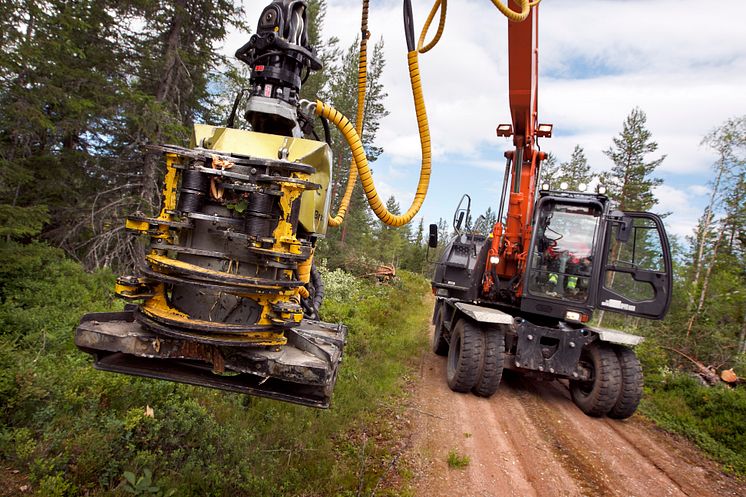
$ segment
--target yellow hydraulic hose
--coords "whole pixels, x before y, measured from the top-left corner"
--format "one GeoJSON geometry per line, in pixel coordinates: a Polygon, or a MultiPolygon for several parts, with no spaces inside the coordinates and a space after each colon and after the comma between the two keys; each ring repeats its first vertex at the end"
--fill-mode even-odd
{"type": "Polygon", "coordinates": [[[437,44],[441,37],[445,27],[447,4],[447,0],[436,0],[423,26],[418,42],[417,51],[422,54],[432,49],[437,44]],[[426,35],[430,28],[431,23],[439,9],[440,11],[440,18],[438,27],[436,33],[431,41],[425,45],[425,41],[426,35]]]}
{"type": "MultiPolygon", "coordinates": [[[[358,89],[357,110],[355,126],[358,136],[362,136],[365,104],[365,97],[367,86],[367,41],[370,35],[367,28],[368,24],[368,20],[369,0],[363,0],[361,24],[361,36],[358,71],[358,89]]],[[[337,227],[341,225],[346,214],[357,179],[358,173],[353,160],[350,165],[348,179],[344,194],[340,203],[336,217],[328,216],[328,225],[332,227],[337,227]]]]}
{"type": "Polygon", "coordinates": [[[431,152],[430,135],[419,71],[417,50],[408,52],[409,70],[411,83],[418,123],[422,153],[422,163],[419,180],[414,200],[408,210],[403,215],[395,215],[388,211],[376,191],[361,139],[348,119],[332,107],[320,101],[315,102],[315,115],[325,117],[336,126],[345,138],[352,151],[354,161],[358,170],[363,188],[371,208],[376,215],[384,224],[394,227],[399,227],[409,222],[418,212],[424,201],[429,184],[431,168],[431,152]]]}
{"type": "MultiPolygon", "coordinates": [[[[354,167],[351,166],[347,185],[336,217],[329,217],[328,222],[331,227],[341,226],[349,204],[358,174],[371,209],[384,224],[394,227],[399,227],[409,222],[417,214],[423,203],[428,189],[431,170],[431,148],[429,128],[419,72],[418,54],[431,50],[439,41],[444,30],[446,18],[447,0],[435,0],[419,38],[416,49],[408,52],[409,71],[416,111],[422,152],[422,160],[420,176],[414,200],[408,210],[403,215],[395,215],[388,211],[376,191],[361,139],[363,123],[365,96],[367,81],[367,39],[369,35],[367,30],[368,0],[363,0],[363,11],[361,27],[362,34],[358,72],[358,100],[356,124],[354,128],[348,119],[331,106],[317,100],[314,113],[331,121],[340,131],[352,150],[354,167]],[[440,19],[436,34],[429,43],[425,43],[426,35],[435,16],[440,10],[440,19]]],[[[521,22],[528,17],[531,7],[539,4],[541,0],[516,0],[521,8],[520,12],[514,11],[499,0],[490,0],[510,21],[521,22]]]]}
{"type": "Polygon", "coordinates": [[[527,18],[531,7],[538,4],[541,0],[536,0],[532,2],[528,0],[517,0],[521,8],[520,12],[513,11],[511,8],[504,4],[499,0],[491,0],[497,9],[510,20],[516,22],[521,22],[527,18]]]}
{"type": "MultiPolygon", "coordinates": [[[[435,0],[430,12],[422,29],[418,42],[417,49],[419,53],[425,53],[435,47],[442,35],[444,30],[446,20],[447,0],[435,0]],[[440,15],[439,24],[436,33],[433,38],[429,43],[425,44],[425,39],[435,15],[440,10],[440,15]]],[[[539,4],[542,0],[515,0],[519,3],[521,10],[518,12],[514,11],[499,0],[490,0],[510,21],[520,22],[526,19],[529,13],[530,8],[539,4]]]]}

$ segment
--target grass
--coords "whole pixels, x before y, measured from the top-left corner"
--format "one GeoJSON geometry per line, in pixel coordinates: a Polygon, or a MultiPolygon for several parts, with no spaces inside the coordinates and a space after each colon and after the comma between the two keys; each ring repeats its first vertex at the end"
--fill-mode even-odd
{"type": "Polygon", "coordinates": [[[401,478],[391,464],[398,452],[399,427],[389,421],[402,414],[400,404],[417,356],[425,346],[431,302],[423,299],[429,288],[424,278],[404,272],[394,283],[383,286],[333,273],[321,315],[327,321],[342,321],[349,327],[349,339],[330,410],[318,410],[284,403],[184,385],[93,371],[89,357],[73,348],[72,333],[82,313],[119,308],[121,304],[111,298],[112,273],[87,274],[52,247],[0,245],[0,435],[0,463],[23,472],[37,495],[66,497],[76,495],[127,495],[125,475],[149,475],[149,486],[181,496],[261,495],[266,496],[336,496],[367,495],[378,485],[376,496],[390,495],[384,480],[401,478]]]}
{"type": "Polygon", "coordinates": [[[706,387],[690,375],[669,369],[664,351],[649,339],[636,349],[643,365],[645,377],[645,394],[640,405],[639,411],[665,430],[682,435],[692,441],[701,449],[722,465],[725,471],[746,478],[746,390],[742,387],[733,388],[723,385],[712,387],[706,387]]]}
{"type": "Polygon", "coordinates": [[[448,454],[447,461],[449,468],[456,469],[463,469],[467,467],[470,463],[470,457],[465,455],[461,456],[456,450],[452,449],[448,454]]]}

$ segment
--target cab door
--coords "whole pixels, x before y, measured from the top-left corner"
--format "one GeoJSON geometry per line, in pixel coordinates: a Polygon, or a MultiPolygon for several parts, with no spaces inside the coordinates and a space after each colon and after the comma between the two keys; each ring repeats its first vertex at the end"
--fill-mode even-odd
{"type": "Polygon", "coordinates": [[[660,217],[652,213],[626,212],[617,212],[611,214],[607,220],[606,234],[597,297],[597,307],[603,309],[651,319],[663,319],[671,302],[672,284],[672,265],[669,241],[660,217]]]}

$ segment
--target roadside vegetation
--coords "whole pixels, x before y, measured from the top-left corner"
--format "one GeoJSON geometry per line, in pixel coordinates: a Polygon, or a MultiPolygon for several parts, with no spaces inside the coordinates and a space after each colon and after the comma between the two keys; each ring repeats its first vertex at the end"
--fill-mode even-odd
{"type": "Polygon", "coordinates": [[[746,477],[746,391],[743,387],[733,388],[724,384],[712,386],[704,385],[700,379],[684,369],[671,369],[663,350],[651,343],[639,347],[638,352],[642,360],[645,376],[645,392],[639,411],[665,430],[682,435],[698,445],[701,449],[721,464],[726,471],[741,477],[746,477]]]}
{"type": "Polygon", "coordinates": [[[326,271],[327,293],[322,318],[346,323],[350,334],[331,409],[324,411],[219,391],[94,371],[87,355],[77,351],[72,342],[74,328],[83,312],[118,309],[122,304],[112,299],[113,277],[107,270],[89,274],[58,250],[42,244],[23,245],[12,243],[0,243],[0,433],[0,463],[5,471],[20,470],[36,495],[48,497],[82,495],[168,495],[191,496],[220,495],[307,496],[356,495],[360,487],[366,496],[378,485],[376,495],[386,495],[386,482],[399,477],[393,461],[399,450],[395,419],[403,414],[400,404],[413,361],[425,344],[430,309],[425,278],[403,271],[388,285],[357,278],[341,271],[326,271]]]}

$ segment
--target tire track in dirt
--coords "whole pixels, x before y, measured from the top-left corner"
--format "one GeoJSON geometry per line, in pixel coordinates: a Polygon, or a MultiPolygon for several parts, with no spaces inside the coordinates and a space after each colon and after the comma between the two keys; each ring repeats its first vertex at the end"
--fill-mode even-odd
{"type": "Polygon", "coordinates": [[[489,399],[451,392],[445,381],[445,359],[428,352],[423,354],[412,410],[412,450],[408,457],[414,470],[413,489],[416,496],[438,497],[569,496],[628,497],[668,496],[675,497],[738,497],[746,495],[746,485],[724,474],[688,442],[667,434],[637,416],[625,421],[591,418],[582,413],[571,401],[566,385],[556,382],[549,383],[535,382],[514,376],[504,380],[496,394],[489,399]],[[465,469],[450,469],[446,461],[450,450],[471,459],[465,469]]]}

